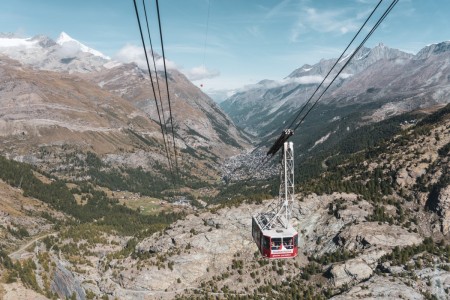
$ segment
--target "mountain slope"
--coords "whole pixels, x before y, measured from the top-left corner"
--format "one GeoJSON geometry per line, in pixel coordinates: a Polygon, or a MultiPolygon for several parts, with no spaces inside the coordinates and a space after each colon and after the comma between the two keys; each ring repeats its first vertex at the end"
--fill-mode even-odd
{"type": "Polygon", "coordinates": [[[0,62],[0,74],[2,82],[1,100],[2,106],[1,133],[7,146],[13,147],[16,140],[20,145],[22,139],[24,149],[18,153],[24,154],[26,150],[40,145],[51,144],[60,145],[72,141],[82,147],[93,149],[99,153],[104,153],[120,147],[125,147],[129,140],[119,143],[120,137],[131,124],[138,129],[149,132],[154,132],[157,137],[157,125],[146,117],[144,113],[138,111],[126,101],[101,89],[97,85],[90,83],[75,76],[43,71],[37,71],[25,68],[10,60],[3,58],[0,62]],[[99,138],[103,135],[117,135],[117,140],[110,140],[99,138]],[[93,136],[88,139],[84,134],[93,136]]]}
{"type": "Polygon", "coordinates": [[[149,252],[150,257],[162,257],[169,263],[173,261],[178,262],[169,270],[162,270],[167,280],[164,284],[151,270],[134,268],[132,263],[121,283],[130,290],[142,285],[159,294],[165,288],[174,293],[182,287],[195,287],[186,298],[206,292],[222,292],[225,298],[236,293],[251,297],[257,291],[255,298],[263,296],[276,299],[295,298],[301,296],[317,299],[326,299],[334,296],[338,299],[355,299],[359,297],[415,298],[421,299],[433,294],[445,299],[448,295],[448,291],[439,287],[450,283],[449,263],[450,259],[449,195],[450,141],[450,105],[446,107],[426,117],[416,125],[406,125],[394,138],[350,156],[304,185],[296,187],[301,191],[294,205],[293,221],[299,233],[299,244],[303,252],[294,260],[268,262],[260,259],[251,238],[250,225],[251,216],[263,206],[247,203],[215,211],[218,216],[206,213],[179,221],[168,229],[164,235],[155,234],[138,244],[137,249],[142,254],[149,252]],[[143,282],[139,279],[150,275],[154,280],[143,282]],[[434,209],[430,209],[430,198],[435,200],[434,209]],[[140,274],[135,278],[130,275],[136,272],[140,274]],[[196,271],[185,274],[187,269],[196,271]],[[227,243],[222,242],[224,235],[227,243]],[[177,281],[178,276],[184,280],[177,281]]]}
{"type": "MultiPolygon", "coordinates": [[[[223,158],[232,154],[236,154],[238,150],[248,146],[249,140],[235,127],[233,123],[211,99],[195,86],[182,74],[176,70],[168,70],[169,90],[174,124],[177,135],[183,144],[182,148],[201,150],[207,155],[209,151],[215,156],[223,158]]],[[[134,63],[122,65],[114,68],[89,74],[89,78],[100,85],[104,89],[112,92],[126,99],[138,109],[147,113],[153,120],[158,121],[158,116],[151,85],[147,72],[140,69],[134,63]]],[[[165,81],[163,73],[158,72],[159,90],[154,76],[155,91],[158,101],[160,92],[163,102],[164,118],[169,129],[171,128],[165,81]]],[[[161,115],[163,116],[160,106],[161,115]]]]}
{"type": "MultiPolygon", "coordinates": [[[[113,61],[98,51],[87,46],[62,33],[56,42],[45,36],[24,39],[4,34],[0,38],[0,53],[4,54],[1,61],[3,83],[0,98],[5,107],[5,111],[0,120],[0,134],[4,136],[9,148],[3,149],[3,154],[36,164],[40,163],[54,170],[67,168],[62,166],[72,160],[78,161],[77,152],[82,151],[82,160],[86,158],[86,152],[91,151],[96,154],[108,165],[115,166],[119,165],[132,168],[142,168],[147,171],[163,168],[167,171],[169,167],[165,155],[161,133],[147,74],[135,64],[124,64],[113,61]],[[64,153],[66,147],[71,149],[64,153]]],[[[170,70],[168,74],[174,121],[175,142],[178,149],[178,161],[187,177],[191,174],[206,180],[216,179],[221,160],[249,146],[249,139],[241,133],[215,103],[176,70],[170,70]]],[[[166,127],[171,134],[167,100],[164,100],[166,127]]],[[[162,98],[166,99],[165,85],[161,85],[162,98]]],[[[169,147],[173,149],[172,139],[169,134],[169,147]]],[[[79,165],[68,168],[81,169],[79,165]]],[[[159,73],[160,84],[164,82],[159,73]]]]}
{"type": "MultiPolygon", "coordinates": [[[[160,192],[167,187],[169,174],[166,155],[158,125],[124,99],[106,91],[94,84],[84,80],[77,76],[46,71],[31,70],[2,58],[0,66],[0,75],[2,82],[2,90],[0,96],[2,111],[0,118],[0,130],[3,142],[1,154],[14,159],[30,163],[50,173],[70,180],[96,180],[100,183],[115,189],[116,184],[128,182],[134,177],[129,174],[142,178],[128,187],[132,189],[146,189],[160,192]],[[124,168],[117,175],[118,167],[124,168]],[[159,177],[153,178],[158,173],[159,177]]],[[[195,164],[200,166],[205,162],[195,157],[186,165],[195,164]]],[[[194,176],[200,172],[187,170],[186,174],[194,176]]],[[[214,176],[214,170],[207,176],[214,176]]]]}

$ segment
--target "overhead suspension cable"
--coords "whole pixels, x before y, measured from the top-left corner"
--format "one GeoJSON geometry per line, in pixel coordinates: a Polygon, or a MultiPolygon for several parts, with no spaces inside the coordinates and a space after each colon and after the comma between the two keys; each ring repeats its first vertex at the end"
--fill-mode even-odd
{"type": "Polygon", "coordinates": [[[302,118],[298,123],[294,129],[295,130],[301,125],[307,116],[316,105],[325,93],[333,83],[338,77],[346,66],[349,64],[352,59],[358,52],[373,33],[394,7],[398,2],[400,0],[393,0],[393,1],[390,5],[370,31],[359,45],[352,54],[347,61],[341,68],[329,84],[319,96],[317,99],[302,118]]]}
{"type": "Polygon", "coordinates": [[[173,179],[174,177],[172,163],[170,157],[167,144],[166,142],[165,133],[162,125],[160,112],[155,90],[153,82],[153,78],[151,72],[147,53],[144,39],[141,24],[138,10],[136,2],[136,0],[133,0],[137,19],[141,38],[142,43],[144,50],[145,57],[148,70],[151,84],[154,97],[157,110],[158,117],[162,135],[163,137],[166,154],[168,161],[170,172],[172,176],[173,179]]]}
{"type": "Polygon", "coordinates": [[[174,150],[176,171],[179,179],[180,178],[177,157],[177,151],[175,141],[174,128],[173,123],[173,119],[171,105],[169,89],[168,83],[167,70],[165,60],[165,56],[163,39],[160,14],[159,5],[159,4],[158,0],[156,0],[157,14],[159,27],[161,46],[163,59],[164,69],[165,78],[167,95],[169,107],[170,117],[172,136],[174,150]]]}
{"type": "MultiPolygon", "coordinates": [[[[158,91],[160,104],[161,108],[162,119],[164,126],[165,133],[167,134],[167,127],[164,109],[161,93],[159,81],[157,71],[156,65],[154,52],[153,49],[151,36],[149,26],[145,3],[145,0],[142,0],[144,11],[146,23],[150,47],[153,63],[154,70],[155,74],[158,91]]],[[[164,142],[166,143],[166,141],[164,138],[164,142]]]]}
{"type": "Polygon", "coordinates": [[[350,42],[330,69],[322,81],[318,86],[313,93],[305,103],[295,118],[288,127],[290,129],[297,120],[303,111],[324,83],[330,74],[336,66],[341,60],[344,55],[354,41],[365,26],[369,20],[375,12],[383,0],[380,0],[376,6],[372,11],[350,42]]]}

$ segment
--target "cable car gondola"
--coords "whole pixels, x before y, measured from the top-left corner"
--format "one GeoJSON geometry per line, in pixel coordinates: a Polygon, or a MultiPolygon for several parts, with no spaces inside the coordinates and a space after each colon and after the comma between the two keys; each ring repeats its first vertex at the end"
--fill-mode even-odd
{"type": "Polygon", "coordinates": [[[252,222],[252,232],[253,238],[257,245],[263,257],[270,258],[270,259],[277,258],[287,258],[296,257],[298,253],[298,234],[294,227],[290,225],[285,229],[263,229],[264,227],[259,223],[257,218],[253,217],[252,222]]]}

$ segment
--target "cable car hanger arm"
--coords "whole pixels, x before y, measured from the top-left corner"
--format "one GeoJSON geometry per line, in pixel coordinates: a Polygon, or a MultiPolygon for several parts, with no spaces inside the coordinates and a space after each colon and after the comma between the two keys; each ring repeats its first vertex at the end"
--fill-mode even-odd
{"type": "Polygon", "coordinates": [[[270,154],[272,158],[279,150],[283,145],[294,133],[295,132],[291,129],[284,129],[281,134],[281,136],[277,139],[273,145],[269,150],[266,155],[269,156],[270,154]]]}

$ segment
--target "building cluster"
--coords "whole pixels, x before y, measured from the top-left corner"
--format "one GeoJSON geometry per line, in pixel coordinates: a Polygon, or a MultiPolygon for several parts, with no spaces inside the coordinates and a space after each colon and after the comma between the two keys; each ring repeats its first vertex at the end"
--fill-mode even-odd
{"type": "Polygon", "coordinates": [[[225,183],[236,181],[251,179],[260,180],[266,179],[275,175],[278,174],[278,167],[276,163],[278,161],[274,158],[267,161],[268,157],[266,155],[266,149],[261,148],[231,157],[224,162],[221,167],[222,179],[225,183]]]}

